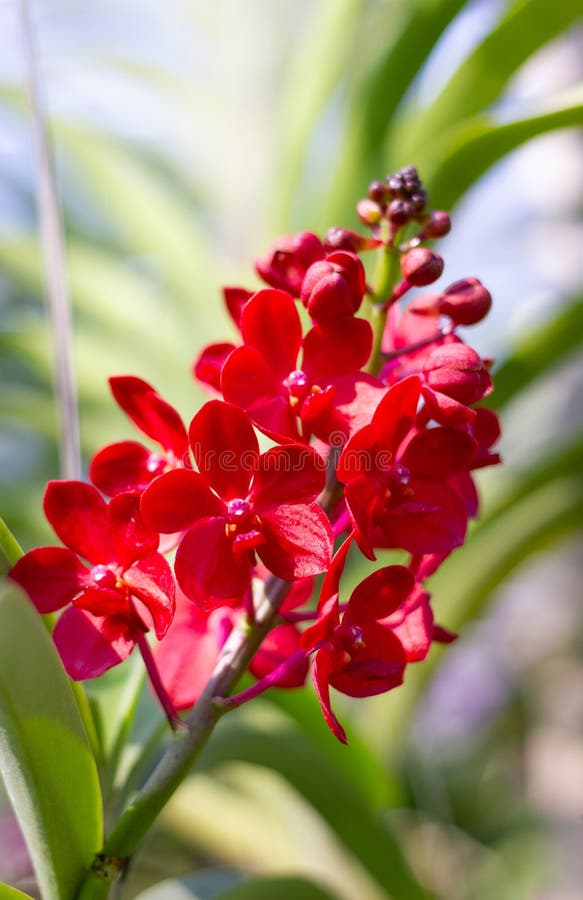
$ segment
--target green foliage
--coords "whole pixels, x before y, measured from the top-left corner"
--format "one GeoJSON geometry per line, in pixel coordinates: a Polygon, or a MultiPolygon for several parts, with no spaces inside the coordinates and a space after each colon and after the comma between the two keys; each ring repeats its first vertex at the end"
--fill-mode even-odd
{"type": "Polygon", "coordinates": [[[0,599],[0,713],[2,724],[0,732],[0,768],[33,861],[44,900],[70,900],[83,872],[90,863],[102,840],[101,800],[95,763],[68,679],[42,620],[25,596],[13,586],[5,586],[0,599]]]}

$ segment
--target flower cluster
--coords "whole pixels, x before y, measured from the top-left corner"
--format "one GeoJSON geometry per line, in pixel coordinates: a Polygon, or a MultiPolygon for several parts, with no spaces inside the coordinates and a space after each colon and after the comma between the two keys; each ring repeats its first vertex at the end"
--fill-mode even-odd
{"type": "Polygon", "coordinates": [[[426,195],[415,168],[408,167],[372,185],[356,211],[370,233],[332,227],[323,240],[309,232],[280,237],[255,265],[263,288],[225,287],[224,300],[237,334],[235,341],[208,345],[193,364],[194,376],[212,395],[186,426],[177,411],[146,381],[130,375],[110,379],[113,397],[145,439],[108,444],[91,459],[88,483],[51,481],[45,495],[45,514],[64,546],[38,548],[26,554],[10,572],[42,614],[62,610],[52,636],[72,679],[94,678],[126,658],[137,644],[171,725],[179,723],[176,712],[195,704],[234,628],[253,634],[259,604],[269,604],[248,670],[257,681],[238,696],[218,699],[228,706],[242,703],[271,686],[293,688],[304,684],[310,666],[326,722],[341,741],[347,738],[331,707],[330,687],[355,698],[387,692],[402,682],[407,665],[425,658],[433,641],[449,642],[456,636],[435,624],[426,581],[453,549],[463,544],[469,519],[479,512],[473,470],[497,463],[498,420],[489,408],[476,406],[492,389],[488,363],[458,335],[458,328],[479,322],[490,309],[491,295],[475,277],[401,302],[409,290],[434,284],[443,272],[443,259],[424,243],[450,231],[446,212],[426,210],[426,195]],[[373,560],[385,548],[403,551],[403,564],[377,567],[344,600],[341,580],[349,554],[373,560]],[[377,255],[376,280],[371,287],[362,254],[377,255]],[[151,649],[148,631],[158,639],[151,649]]]}

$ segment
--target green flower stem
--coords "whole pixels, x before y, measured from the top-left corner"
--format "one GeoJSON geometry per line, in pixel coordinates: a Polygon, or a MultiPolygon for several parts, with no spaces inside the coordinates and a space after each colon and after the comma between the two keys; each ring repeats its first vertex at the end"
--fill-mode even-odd
{"type": "Polygon", "coordinates": [[[382,366],[381,348],[388,310],[386,303],[400,277],[400,255],[395,246],[384,246],[379,249],[375,277],[374,291],[367,300],[368,308],[368,318],[373,330],[373,345],[369,361],[366,370],[369,374],[377,375],[382,366]]]}
{"type": "Polygon", "coordinates": [[[222,651],[214,671],[185,724],[184,730],[175,734],[161,760],[144,786],[126,810],[109,836],[80,887],[77,900],[102,900],[107,897],[111,886],[156,819],[161,810],[186,776],[208,740],[218,720],[225,712],[215,700],[229,696],[264,638],[270,630],[289,588],[289,583],[272,576],[267,583],[256,612],[256,619],[252,626],[244,623],[233,630],[222,651]]]}

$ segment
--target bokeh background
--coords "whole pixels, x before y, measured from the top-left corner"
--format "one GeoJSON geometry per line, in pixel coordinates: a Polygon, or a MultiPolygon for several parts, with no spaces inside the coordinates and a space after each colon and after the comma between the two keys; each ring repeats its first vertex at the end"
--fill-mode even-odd
{"type": "MultiPolygon", "coordinates": [[[[278,692],[229,717],[129,871],[122,896],[155,900],[214,897],[242,879],[285,875],[312,881],[316,897],[363,900],[425,896],[462,900],[581,900],[583,885],[583,613],[580,574],[582,512],[583,168],[583,35],[580,3],[564,0],[217,0],[139,0],[30,0],[28,7],[33,52],[56,169],[73,312],[74,348],[84,463],[104,442],[133,434],[107,393],[107,375],[133,373],[151,382],[190,419],[203,398],[189,371],[202,344],[232,335],[220,299],[221,284],[259,285],[251,264],[277,234],[308,228],[322,232],[333,224],[355,227],[354,205],[371,180],[407,163],[416,164],[430,191],[431,207],[452,209],[453,231],[439,246],[447,262],[443,285],[468,275],[479,277],[495,296],[492,314],[466,338],[495,364],[499,389],[490,402],[502,412],[504,468],[482,474],[483,519],[431,584],[438,621],[461,632],[459,643],[410,670],[405,687],[355,706],[336,698],[351,739],[348,750],[337,746],[321,722],[313,695],[278,692]]],[[[53,380],[55,337],[45,298],[36,186],[39,171],[22,2],[0,1],[0,513],[26,549],[49,538],[40,510],[45,481],[60,474],[58,417],[53,380]]],[[[27,860],[5,801],[0,830],[0,879],[32,889],[27,860]]],[[[134,722],[132,755],[120,759],[117,783],[136,777],[136,749],[159,723],[143,695],[134,722]]],[[[108,721],[135,674],[128,662],[94,693],[108,721]]],[[[255,882],[249,897],[307,898],[305,883],[289,882],[284,894],[255,882]]]]}

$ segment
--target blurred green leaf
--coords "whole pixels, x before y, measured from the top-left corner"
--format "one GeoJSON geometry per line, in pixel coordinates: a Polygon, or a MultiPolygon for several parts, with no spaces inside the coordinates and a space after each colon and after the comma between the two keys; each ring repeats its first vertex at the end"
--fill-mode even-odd
{"type": "Polygon", "coordinates": [[[302,878],[266,878],[253,878],[216,896],[218,900],[292,900],[335,900],[335,896],[328,891],[302,878]]]}
{"type": "Polygon", "coordinates": [[[395,151],[390,155],[401,162],[415,160],[426,145],[439,141],[448,128],[483,110],[498,100],[509,79],[534,52],[560,34],[582,14],[579,0],[555,0],[552,17],[548,15],[548,0],[517,0],[510,4],[500,21],[484,39],[458,67],[440,94],[425,111],[409,104],[402,121],[397,124],[392,141],[395,151]]]}
{"type": "Polygon", "coordinates": [[[5,884],[0,884],[0,900],[34,900],[29,895],[15,888],[5,884]]]}
{"type": "Polygon", "coordinates": [[[412,874],[395,839],[360,791],[346,779],[343,772],[332,765],[330,758],[313,742],[283,721],[276,728],[271,720],[262,724],[257,713],[252,723],[244,723],[239,719],[232,724],[225,720],[200,759],[198,768],[211,771],[225,762],[234,760],[250,762],[278,772],[314,807],[341,841],[359,860],[380,885],[396,897],[406,897],[410,900],[421,900],[427,896],[412,874]]]}
{"type": "Polygon", "coordinates": [[[494,371],[495,391],[483,403],[495,409],[500,409],[507,405],[513,398],[561,363],[583,343],[583,296],[561,306],[555,315],[534,328],[528,330],[514,342],[509,354],[494,371]]]}
{"type": "Polygon", "coordinates": [[[101,801],[96,767],[68,679],[41,618],[26,597],[14,586],[6,586],[0,600],[0,764],[2,774],[34,864],[36,874],[44,900],[70,900],[84,871],[89,865],[102,840],[101,801]]]}
{"type": "Polygon", "coordinates": [[[204,869],[191,875],[186,875],[180,878],[168,879],[158,883],[139,893],[136,900],[214,900],[219,893],[240,883],[243,876],[235,870],[222,867],[209,869],[204,869]]]}
{"type": "Polygon", "coordinates": [[[11,567],[15,564],[22,554],[22,550],[11,532],[2,518],[0,516],[0,576],[5,575],[11,567]]]}
{"type": "Polygon", "coordinates": [[[521,145],[535,137],[556,129],[580,126],[583,122],[583,89],[579,88],[565,93],[558,97],[545,109],[529,117],[502,124],[495,124],[490,117],[476,117],[451,130],[444,139],[419,148],[416,162],[422,172],[434,207],[449,209],[453,208],[462,195],[494,164],[521,145]]]}

